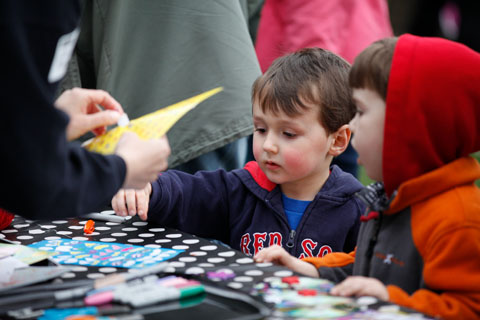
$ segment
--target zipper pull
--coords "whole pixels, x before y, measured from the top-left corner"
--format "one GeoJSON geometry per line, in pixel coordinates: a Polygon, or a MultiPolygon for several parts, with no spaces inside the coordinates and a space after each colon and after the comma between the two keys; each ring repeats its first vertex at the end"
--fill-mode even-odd
{"type": "Polygon", "coordinates": [[[294,239],[296,232],[295,230],[291,230],[290,232],[289,239],[286,245],[289,248],[293,248],[294,244],[294,239]]]}

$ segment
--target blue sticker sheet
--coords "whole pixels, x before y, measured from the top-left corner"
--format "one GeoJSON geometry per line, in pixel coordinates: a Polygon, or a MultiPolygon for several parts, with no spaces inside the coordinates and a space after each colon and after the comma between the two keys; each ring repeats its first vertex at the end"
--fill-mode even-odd
{"type": "Polygon", "coordinates": [[[151,248],[140,246],[116,243],[111,243],[65,239],[58,239],[54,240],[44,240],[28,246],[30,247],[49,252],[55,252],[51,259],[55,260],[58,264],[73,265],[77,265],[101,267],[140,268],[150,267],[161,262],[172,258],[183,252],[183,250],[160,248],[151,248]]]}

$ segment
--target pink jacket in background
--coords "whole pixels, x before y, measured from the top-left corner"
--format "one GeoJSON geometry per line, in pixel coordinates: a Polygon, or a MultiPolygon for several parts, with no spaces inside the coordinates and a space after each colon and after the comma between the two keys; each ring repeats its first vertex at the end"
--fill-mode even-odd
{"type": "Polygon", "coordinates": [[[305,47],[320,47],[332,51],[352,63],[357,54],[374,41],[393,35],[389,17],[387,2],[383,0],[266,0],[261,14],[256,43],[256,51],[263,73],[276,58],[305,47]]]}

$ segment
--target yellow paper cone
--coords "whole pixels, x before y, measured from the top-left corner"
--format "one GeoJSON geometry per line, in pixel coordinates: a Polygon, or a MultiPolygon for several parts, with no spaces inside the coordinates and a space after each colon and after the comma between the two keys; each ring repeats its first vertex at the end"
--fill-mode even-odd
{"type": "Polygon", "coordinates": [[[185,114],[194,108],[200,103],[224,89],[219,87],[174,104],[167,107],[143,116],[131,121],[128,125],[123,127],[119,126],[111,130],[100,136],[94,138],[85,144],[85,148],[92,151],[104,154],[109,154],[113,153],[120,138],[124,132],[129,131],[136,133],[141,138],[145,140],[152,139],[157,139],[161,137],[185,114]]]}

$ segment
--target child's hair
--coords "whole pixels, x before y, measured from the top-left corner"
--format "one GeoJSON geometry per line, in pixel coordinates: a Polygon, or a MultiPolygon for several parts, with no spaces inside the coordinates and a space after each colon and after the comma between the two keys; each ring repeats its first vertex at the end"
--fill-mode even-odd
{"type": "Polygon", "coordinates": [[[388,37],[374,42],[364,50],[356,57],[349,76],[349,85],[353,88],[367,88],[376,92],[386,101],[387,88],[394,50],[398,39],[397,37],[388,37]]]}
{"type": "Polygon", "coordinates": [[[265,73],[254,82],[252,89],[252,103],[258,102],[263,112],[269,111],[275,114],[281,111],[288,115],[293,117],[300,114],[305,110],[314,106],[319,108],[319,121],[328,133],[336,132],[343,124],[348,124],[355,114],[355,107],[351,95],[351,90],[348,84],[348,75],[350,68],[350,64],[340,57],[326,50],[318,48],[307,48],[276,59],[265,73]]]}

